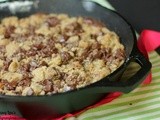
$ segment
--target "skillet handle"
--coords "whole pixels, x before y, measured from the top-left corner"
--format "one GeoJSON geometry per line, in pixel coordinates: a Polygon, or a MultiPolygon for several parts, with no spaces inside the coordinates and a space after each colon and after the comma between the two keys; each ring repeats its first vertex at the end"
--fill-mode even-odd
{"type": "Polygon", "coordinates": [[[117,91],[125,93],[128,93],[135,89],[146,77],[149,73],[151,68],[151,63],[138,51],[137,51],[135,56],[132,56],[134,57],[130,60],[133,60],[141,66],[141,68],[134,74],[136,75],[134,75],[127,80],[123,81],[107,81],[104,83],[100,85],[96,85],[97,88],[98,86],[97,92],[113,92],[117,91]]]}
{"type": "Polygon", "coordinates": [[[136,75],[134,75],[126,81],[124,83],[123,81],[121,85],[120,83],[120,87],[124,87],[121,89],[121,92],[128,93],[133,90],[146,78],[150,71],[152,65],[151,64],[142,54],[141,52],[137,51],[137,55],[134,57],[132,58],[134,59],[136,63],[137,63],[142,67],[134,74],[136,75]]]}

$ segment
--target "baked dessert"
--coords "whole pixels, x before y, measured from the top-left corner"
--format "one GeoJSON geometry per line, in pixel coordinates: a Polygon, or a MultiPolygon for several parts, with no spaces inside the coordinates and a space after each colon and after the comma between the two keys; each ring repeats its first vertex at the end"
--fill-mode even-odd
{"type": "Polygon", "coordinates": [[[14,16],[5,18],[1,20],[0,29],[0,94],[11,95],[20,95],[24,96],[29,95],[48,95],[56,93],[65,92],[70,90],[77,89],[83,87],[100,80],[114,71],[122,65],[125,59],[125,55],[124,46],[120,42],[119,38],[117,34],[109,30],[100,22],[90,18],[76,17],[70,17],[65,14],[35,14],[25,18],[18,18],[14,16]]]}

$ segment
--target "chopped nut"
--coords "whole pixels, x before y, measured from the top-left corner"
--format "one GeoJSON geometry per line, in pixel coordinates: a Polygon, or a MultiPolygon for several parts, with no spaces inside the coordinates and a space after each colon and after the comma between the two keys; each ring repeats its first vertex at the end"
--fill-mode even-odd
{"type": "Polygon", "coordinates": [[[31,87],[33,90],[35,94],[36,95],[37,95],[43,90],[43,86],[37,83],[31,83],[31,87]]]}
{"type": "Polygon", "coordinates": [[[32,81],[37,82],[43,81],[45,78],[45,74],[46,66],[42,66],[42,67],[36,69],[32,71],[32,75],[33,75],[32,81]]]}
{"type": "Polygon", "coordinates": [[[9,69],[7,69],[11,72],[16,72],[19,66],[19,65],[18,61],[14,61],[9,65],[9,69]]]}
{"type": "Polygon", "coordinates": [[[97,26],[102,27],[105,25],[99,21],[97,21],[91,18],[85,18],[84,20],[84,24],[85,23],[89,25],[93,25],[97,26]]]}
{"type": "Polygon", "coordinates": [[[0,41],[0,45],[5,46],[10,43],[10,40],[8,39],[3,39],[1,40],[0,41]]]}
{"type": "Polygon", "coordinates": [[[3,67],[4,63],[4,61],[0,59],[0,68],[3,67]]]}
{"type": "Polygon", "coordinates": [[[78,22],[74,22],[72,23],[67,26],[66,26],[65,30],[65,34],[66,36],[70,36],[77,35],[83,32],[81,24],[77,23],[78,22]]]}
{"type": "Polygon", "coordinates": [[[67,86],[64,86],[64,90],[65,92],[71,90],[71,87],[67,86]]]}
{"type": "Polygon", "coordinates": [[[45,91],[41,91],[40,94],[41,95],[45,95],[45,91]]]}
{"type": "Polygon", "coordinates": [[[34,32],[37,34],[47,35],[52,34],[52,33],[47,26],[43,26],[41,27],[34,32]]]}
{"type": "Polygon", "coordinates": [[[99,21],[95,20],[91,18],[75,17],[70,17],[65,14],[44,14],[35,14],[25,18],[10,17],[2,19],[0,26],[0,94],[9,95],[21,95],[25,96],[36,95],[51,95],[51,94],[64,92],[80,88],[100,80],[106,76],[113,72],[122,65],[125,59],[125,53],[124,46],[120,42],[118,35],[107,28],[99,21]]]}
{"type": "Polygon", "coordinates": [[[45,72],[45,79],[52,79],[57,73],[53,68],[49,67],[48,67],[45,72]]]}
{"type": "Polygon", "coordinates": [[[33,95],[34,91],[31,89],[33,88],[27,87],[22,91],[22,95],[24,96],[29,95],[33,95]]]}
{"type": "Polygon", "coordinates": [[[11,60],[7,60],[3,62],[3,66],[4,64],[3,69],[4,70],[8,70],[8,68],[11,62],[11,60]]]}
{"type": "Polygon", "coordinates": [[[5,35],[4,33],[5,38],[10,38],[12,33],[14,32],[15,28],[14,26],[8,26],[10,27],[6,28],[5,35]]]}
{"type": "Polygon", "coordinates": [[[51,92],[53,90],[52,86],[52,82],[46,79],[46,80],[43,81],[43,85],[45,86],[44,91],[47,92],[51,92]]]}
{"type": "Polygon", "coordinates": [[[60,21],[57,17],[49,17],[46,21],[50,27],[54,27],[61,22],[60,21]]]}
{"type": "Polygon", "coordinates": [[[22,78],[22,74],[16,73],[8,72],[2,75],[2,79],[7,80],[9,82],[16,81],[20,81],[22,78]]]}
{"type": "Polygon", "coordinates": [[[52,58],[48,64],[48,65],[52,67],[60,65],[62,61],[60,55],[55,56],[57,57],[52,58]]]}
{"type": "Polygon", "coordinates": [[[24,76],[26,77],[22,77],[24,78],[20,81],[19,80],[18,86],[30,86],[31,82],[31,78],[24,76]]]}
{"type": "Polygon", "coordinates": [[[115,54],[115,58],[120,60],[124,60],[123,59],[125,56],[124,52],[122,51],[124,50],[118,49],[115,54]]]}
{"type": "Polygon", "coordinates": [[[18,44],[16,42],[13,42],[9,43],[6,47],[6,55],[7,57],[11,57],[19,48],[18,44]]]}
{"type": "Polygon", "coordinates": [[[17,86],[15,90],[17,92],[21,93],[23,89],[22,90],[22,86],[17,86]]]}
{"type": "Polygon", "coordinates": [[[11,81],[13,82],[8,83],[10,82],[6,82],[5,86],[7,90],[15,90],[15,89],[17,85],[17,81],[11,81]]]}
{"type": "Polygon", "coordinates": [[[39,66],[44,66],[48,67],[48,64],[44,61],[42,61],[39,66]]]}
{"type": "Polygon", "coordinates": [[[59,51],[62,49],[62,45],[60,43],[56,43],[55,46],[59,51]]]}
{"type": "Polygon", "coordinates": [[[61,54],[62,64],[67,64],[72,57],[68,52],[62,52],[61,54]]]}

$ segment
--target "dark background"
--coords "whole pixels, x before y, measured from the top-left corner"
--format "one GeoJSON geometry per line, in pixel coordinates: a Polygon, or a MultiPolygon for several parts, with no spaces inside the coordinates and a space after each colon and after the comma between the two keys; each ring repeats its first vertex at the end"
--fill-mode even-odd
{"type": "MultiPolygon", "coordinates": [[[[160,0],[108,0],[117,11],[132,25],[134,29],[136,29],[139,33],[144,29],[150,29],[160,31],[160,0]]],[[[155,50],[160,54],[160,47],[155,50]]]]}
{"type": "Polygon", "coordinates": [[[160,0],[109,0],[109,1],[123,17],[127,19],[138,32],[140,32],[144,29],[151,29],[155,30],[160,31],[160,0]]]}

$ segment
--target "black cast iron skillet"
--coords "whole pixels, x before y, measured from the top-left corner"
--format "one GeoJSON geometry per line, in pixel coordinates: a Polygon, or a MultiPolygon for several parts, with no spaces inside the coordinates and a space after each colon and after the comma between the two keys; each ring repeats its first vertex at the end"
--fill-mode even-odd
{"type": "MultiPolygon", "coordinates": [[[[121,16],[114,12],[108,9],[102,7],[95,3],[82,0],[40,0],[37,8],[32,7],[31,11],[25,12],[16,12],[15,16],[21,17],[25,17],[31,14],[39,12],[48,13],[65,13],[71,16],[84,16],[91,17],[98,20],[102,21],[109,29],[116,32],[120,37],[121,42],[125,47],[126,57],[127,57],[124,64],[114,72],[96,83],[92,84],[80,89],[74,90],[64,93],[60,93],[51,95],[39,96],[10,96],[0,95],[0,99],[4,101],[10,102],[16,105],[24,116],[27,117],[35,115],[40,116],[53,115],[57,114],[58,115],[76,111],[95,103],[99,100],[105,95],[110,92],[119,91],[125,93],[129,92],[135,88],[142,82],[149,72],[151,68],[151,63],[141,54],[137,48],[136,43],[137,45],[135,34],[132,28],[121,16]],[[133,61],[137,63],[141,66],[141,69],[136,72],[136,74],[129,79],[124,81],[119,80],[121,76],[125,70],[128,65],[133,61]]],[[[1,19],[7,16],[13,15],[7,8],[0,11],[0,17],[1,19]]]]}

